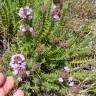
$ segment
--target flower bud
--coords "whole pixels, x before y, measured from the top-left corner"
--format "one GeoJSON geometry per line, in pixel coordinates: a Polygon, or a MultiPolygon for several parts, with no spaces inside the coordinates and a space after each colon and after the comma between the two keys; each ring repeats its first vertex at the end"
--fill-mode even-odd
{"type": "Polygon", "coordinates": [[[59,41],[57,37],[53,35],[50,39],[50,43],[55,44],[59,42],[59,41]]]}
{"type": "Polygon", "coordinates": [[[38,45],[35,50],[37,53],[41,53],[43,50],[44,45],[42,44],[38,44],[38,45]]]}

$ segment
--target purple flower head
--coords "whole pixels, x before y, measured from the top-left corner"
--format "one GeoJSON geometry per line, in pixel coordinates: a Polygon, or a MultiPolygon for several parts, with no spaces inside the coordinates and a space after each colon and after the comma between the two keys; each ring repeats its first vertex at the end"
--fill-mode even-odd
{"type": "Polygon", "coordinates": [[[22,54],[16,54],[14,55],[13,55],[11,59],[10,66],[11,66],[13,70],[13,73],[16,77],[17,75],[18,80],[21,81],[26,77],[28,77],[30,73],[30,71],[27,71],[26,68],[26,62],[24,62],[25,58],[22,54]]]}
{"type": "Polygon", "coordinates": [[[52,9],[52,12],[51,12],[53,19],[58,20],[60,16],[60,9],[56,6],[54,5],[52,9]]]}
{"type": "Polygon", "coordinates": [[[27,30],[26,26],[21,24],[19,28],[22,32],[26,32],[27,30]]]}
{"type": "Polygon", "coordinates": [[[26,19],[30,19],[28,20],[32,19],[31,13],[32,13],[31,7],[30,9],[29,6],[24,6],[26,7],[21,7],[18,14],[19,14],[20,18],[26,19]]]}
{"type": "Polygon", "coordinates": [[[33,28],[28,25],[21,24],[19,28],[22,32],[32,32],[33,30],[33,28]]]}
{"type": "Polygon", "coordinates": [[[25,57],[21,54],[16,54],[12,56],[10,64],[12,67],[15,67],[19,65],[11,65],[13,64],[17,64],[22,63],[25,59],[25,57]]]}

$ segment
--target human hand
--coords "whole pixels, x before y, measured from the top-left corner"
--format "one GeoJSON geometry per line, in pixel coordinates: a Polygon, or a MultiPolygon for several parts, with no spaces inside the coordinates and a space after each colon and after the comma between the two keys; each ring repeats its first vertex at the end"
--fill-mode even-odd
{"type": "MultiPolygon", "coordinates": [[[[11,76],[6,77],[2,74],[4,73],[0,73],[0,96],[4,96],[8,95],[8,94],[12,89],[13,88],[15,87],[15,81],[13,77],[11,76]]],[[[17,91],[12,95],[15,96],[25,96],[24,93],[21,89],[17,89],[17,91]]]]}

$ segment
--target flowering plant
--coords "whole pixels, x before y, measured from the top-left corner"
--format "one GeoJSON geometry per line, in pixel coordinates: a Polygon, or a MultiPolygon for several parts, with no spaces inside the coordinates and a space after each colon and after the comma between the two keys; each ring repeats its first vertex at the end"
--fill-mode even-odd
{"type": "MultiPolygon", "coordinates": [[[[15,1],[9,0],[8,2],[4,0],[4,2],[1,0],[4,3],[0,3],[1,7],[0,6],[1,10],[4,6],[2,5],[4,5],[8,6],[1,11],[2,15],[4,13],[6,13],[6,15],[4,18],[4,15],[0,16],[1,19],[4,24],[4,30],[1,32],[9,32],[7,37],[5,38],[9,41],[7,42],[11,41],[11,43],[6,44],[8,49],[10,45],[10,49],[11,57],[9,53],[8,55],[7,65],[10,61],[10,63],[6,73],[8,74],[8,73],[15,76],[16,78],[18,88],[19,86],[23,88],[26,94],[26,96],[31,96],[34,94],[35,96],[40,93],[51,93],[58,92],[57,94],[63,95],[68,94],[66,90],[70,89],[71,91],[76,93],[77,94],[80,90],[76,91],[74,87],[77,87],[79,90],[81,86],[75,84],[74,75],[71,71],[71,68],[65,67],[66,66],[70,66],[70,62],[74,57],[78,57],[80,55],[85,54],[91,51],[90,47],[86,47],[88,44],[93,38],[90,37],[93,35],[88,33],[90,29],[86,30],[85,26],[80,32],[72,29],[67,26],[68,22],[70,21],[69,18],[70,5],[68,1],[64,0],[65,1],[63,4],[63,0],[54,0],[51,3],[51,0],[23,0],[15,1]],[[83,36],[80,35],[82,31],[87,32],[85,35],[83,32],[83,36]],[[11,9],[7,12],[3,11],[6,10],[11,9]],[[3,22],[5,22],[5,17],[6,17],[6,23],[3,22]],[[59,2],[60,1],[60,4],[56,4],[59,2]],[[10,60],[9,61],[9,57],[12,59],[10,60]],[[10,39],[11,37],[12,35],[12,39],[10,39]],[[73,76],[74,78],[70,77],[73,76]],[[12,72],[13,74],[10,73],[12,72]]],[[[81,79],[81,75],[77,77],[80,77],[81,79]]],[[[75,79],[78,81],[78,78],[75,79]]],[[[2,26],[0,27],[2,30],[2,26]]]]}
{"type": "Polygon", "coordinates": [[[13,55],[10,62],[10,66],[11,66],[13,70],[13,74],[17,76],[19,81],[22,81],[22,78],[25,76],[29,76],[30,72],[26,70],[26,63],[24,61],[25,59],[23,55],[21,54],[15,54],[17,55],[13,55]]]}

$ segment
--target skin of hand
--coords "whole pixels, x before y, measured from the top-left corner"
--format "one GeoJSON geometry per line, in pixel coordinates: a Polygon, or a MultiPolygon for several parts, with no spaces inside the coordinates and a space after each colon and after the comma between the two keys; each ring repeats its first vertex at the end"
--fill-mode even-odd
{"type": "MultiPolygon", "coordinates": [[[[15,86],[15,81],[13,77],[14,76],[10,76],[6,77],[2,74],[4,73],[0,73],[0,96],[6,96],[15,86]]],[[[17,89],[17,91],[12,95],[15,96],[25,96],[24,93],[21,89],[17,89]]]]}

